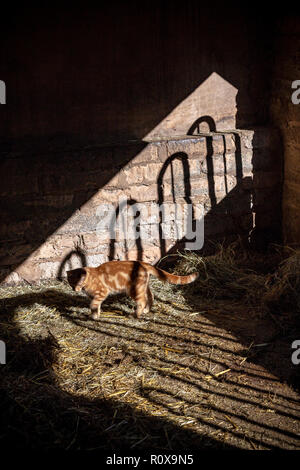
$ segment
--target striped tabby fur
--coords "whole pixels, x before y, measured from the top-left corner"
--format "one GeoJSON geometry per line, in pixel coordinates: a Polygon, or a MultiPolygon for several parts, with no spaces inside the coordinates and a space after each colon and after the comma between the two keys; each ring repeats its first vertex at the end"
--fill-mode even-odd
{"type": "Polygon", "coordinates": [[[166,281],[172,284],[188,284],[196,280],[199,274],[197,272],[186,276],[177,276],[155,267],[147,263],[139,261],[111,261],[103,264],[98,267],[87,267],[75,269],[67,272],[68,281],[71,287],[76,291],[83,289],[92,297],[91,305],[92,318],[96,320],[100,318],[101,305],[107,296],[114,293],[125,292],[136,301],[137,306],[136,311],[136,317],[139,318],[143,312],[149,312],[152,306],[153,300],[153,296],[149,287],[149,276],[153,275],[162,281],[166,281]]]}

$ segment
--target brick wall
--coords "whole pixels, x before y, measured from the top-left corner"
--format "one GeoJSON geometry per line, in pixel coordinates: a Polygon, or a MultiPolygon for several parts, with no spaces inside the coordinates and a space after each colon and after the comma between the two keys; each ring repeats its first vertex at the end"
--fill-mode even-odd
{"type": "MultiPolygon", "coordinates": [[[[142,143],[138,142],[112,146],[102,146],[77,150],[56,149],[43,155],[7,154],[1,170],[11,178],[4,180],[0,188],[2,204],[2,212],[8,223],[1,225],[0,233],[1,247],[0,271],[2,281],[9,283],[25,280],[29,282],[65,274],[65,270],[83,264],[95,266],[109,259],[140,259],[155,262],[173,247],[184,248],[184,243],[174,233],[162,241],[160,217],[142,212],[136,220],[142,233],[151,233],[152,239],[123,240],[122,236],[114,240],[110,237],[111,215],[104,220],[103,204],[111,204],[116,211],[121,198],[127,198],[128,214],[133,203],[144,203],[144,210],[150,210],[152,203],[193,204],[195,220],[200,218],[203,209],[204,221],[204,249],[210,239],[234,239],[239,233],[246,239],[262,238],[268,233],[274,234],[279,225],[278,200],[280,177],[277,131],[266,128],[258,128],[254,130],[237,130],[142,143]]],[[[168,220],[173,221],[174,215],[171,210],[168,220]]]]}
{"type": "Polygon", "coordinates": [[[162,220],[150,215],[135,219],[145,233],[151,229],[157,238],[128,241],[111,239],[108,227],[99,230],[99,208],[106,203],[116,208],[120,197],[126,197],[131,210],[137,202],[150,209],[153,202],[193,204],[196,220],[199,207],[204,208],[204,250],[210,239],[231,239],[240,234],[261,246],[275,238],[280,226],[280,147],[276,131],[265,127],[267,122],[270,78],[270,47],[273,24],[260,16],[250,16],[248,7],[233,10],[195,2],[158,2],[102,3],[95,7],[60,9],[50,6],[39,8],[28,6],[7,13],[0,34],[0,79],[6,82],[7,104],[0,107],[0,282],[33,281],[62,274],[71,263],[97,264],[109,258],[139,257],[154,262],[172,248],[183,247],[179,237],[162,238],[162,220]]]}

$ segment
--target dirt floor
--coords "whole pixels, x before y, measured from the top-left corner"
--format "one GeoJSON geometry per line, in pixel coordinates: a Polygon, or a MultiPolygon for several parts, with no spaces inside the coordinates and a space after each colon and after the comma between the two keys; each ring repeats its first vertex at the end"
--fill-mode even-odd
{"type": "Polygon", "coordinates": [[[110,297],[104,302],[101,321],[92,321],[89,316],[88,299],[82,294],[75,293],[63,282],[53,281],[37,286],[8,287],[0,289],[1,322],[0,339],[6,343],[7,364],[0,366],[1,382],[0,388],[1,412],[0,445],[4,447],[13,444],[14,448],[127,450],[131,452],[145,450],[164,452],[196,452],[203,449],[300,449],[299,365],[293,365],[291,343],[300,337],[300,332],[295,327],[295,320],[292,316],[264,314],[252,306],[245,305],[243,300],[226,299],[209,301],[194,289],[193,294],[186,295],[188,287],[166,285],[162,290],[160,281],[152,280],[152,288],[156,298],[152,311],[139,320],[133,317],[134,303],[126,297],[110,297]]]}

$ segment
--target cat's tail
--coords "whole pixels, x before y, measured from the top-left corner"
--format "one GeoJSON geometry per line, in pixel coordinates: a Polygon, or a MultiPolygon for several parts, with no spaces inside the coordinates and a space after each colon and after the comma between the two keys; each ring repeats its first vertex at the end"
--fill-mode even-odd
{"type": "Polygon", "coordinates": [[[149,264],[146,264],[146,268],[148,272],[162,281],[168,282],[172,284],[177,284],[181,285],[188,284],[195,281],[199,276],[199,273],[197,272],[187,275],[180,276],[178,275],[171,274],[159,268],[154,267],[149,264]]]}

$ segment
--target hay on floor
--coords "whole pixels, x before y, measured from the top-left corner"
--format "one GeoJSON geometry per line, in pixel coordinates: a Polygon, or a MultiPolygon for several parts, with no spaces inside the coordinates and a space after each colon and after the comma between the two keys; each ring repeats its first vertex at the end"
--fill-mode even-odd
{"type": "Polygon", "coordinates": [[[264,262],[261,255],[249,255],[236,244],[225,248],[221,246],[216,254],[205,258],[193,253],[180,253],[175,273],[185,274],[196,270],[200,272],[199,280],[188,286],[174,286],[152,278],[151,285],[155,298],[153,310],[138,320],[133,316],[134,302],[125,296],[109,297],[104,305],[100,322],[90,319],[88,299],[84,295],[73,292],[66,283],[54,281],[39,284],[0,288],[1,323],[1,339],[7,344],[7,364],[1,368],[1,406],[2,426],[0,440],[2,444],[13,442],[18,447],[80,449],[154,449],[161,451],[207,448],[244,448],[248,449],[297,448],[299,439],[295,425],[300,413],[297,390],[285,382],[276,368],[279,362],[268,347],[281,334],[280,303],[294,315],[299,313],[299,251],[283,259],[277,270],[266,257],[264,262]],[[269,272],[254,267],[271,265],[269,272]],[[271,306],[273,301],[277,307],[276,313],[271,306]],[[294,300],[288,305],[291,294],[294,300]]]}

